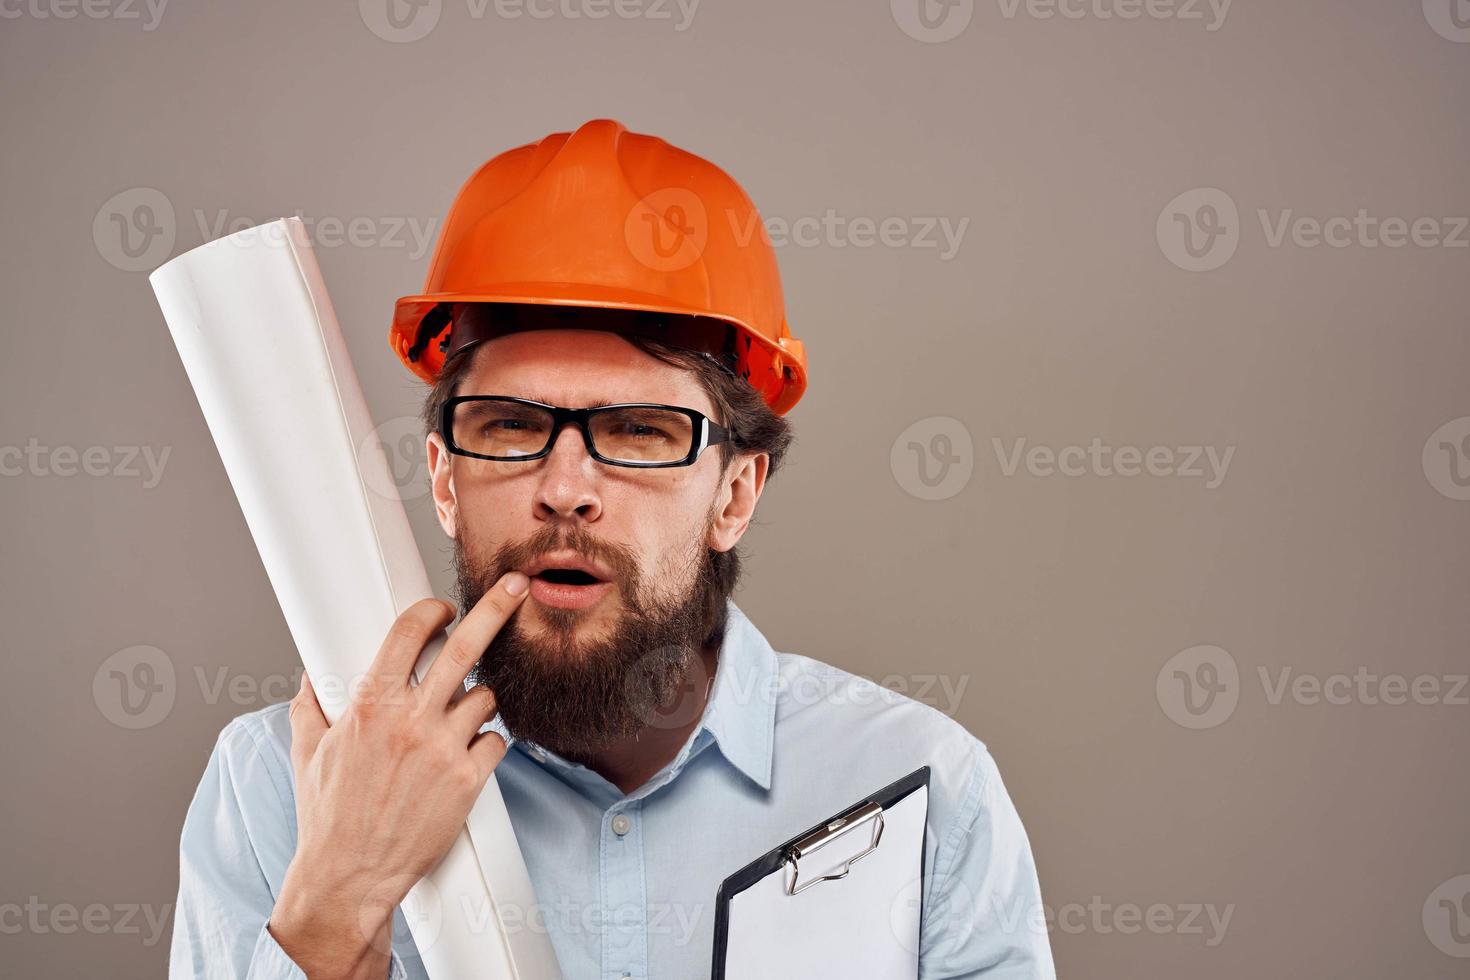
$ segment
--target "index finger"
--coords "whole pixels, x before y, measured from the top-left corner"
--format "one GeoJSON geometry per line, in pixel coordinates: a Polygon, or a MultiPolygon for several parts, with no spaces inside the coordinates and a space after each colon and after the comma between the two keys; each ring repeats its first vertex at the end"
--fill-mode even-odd
{"type": "Polygon", "coordinates": [[[445,601],[426,597],[413,603],[397,616],[370,668],[364,681],[392,690],[400,687],[406,689],[409,683],[409,674],[423,649],[454,617],[453,607],[445,601]]]}
{"type": "Polygon", "coordinates": [[[464,680],[496,635],[528,595],[529,579],[524,573],[513,571],[501,577],[465,615],[459,626],[452,633],[419,688],[433,702],[447,705],[451,696],[463,687],[464,680]]]}

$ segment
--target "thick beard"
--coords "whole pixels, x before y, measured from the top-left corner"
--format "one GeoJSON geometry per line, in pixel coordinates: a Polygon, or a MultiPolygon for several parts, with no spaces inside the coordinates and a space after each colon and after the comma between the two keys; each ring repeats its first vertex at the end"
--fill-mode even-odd
{"type": "Polygon", "coordinates": [[[613,573],[623,612],[605,636],[577,637],[582,611],[543,607],[539,611],[543,627],[534,637],[523,631],[519,609],[493,639],[471,676],[494,690],[501,718],[512,736],[541,746],[573,761],[586,762],[615,740],[636,736],[644,727],[668,725],[680,707],[705,693],[688,690],[690,679],[705,680],[700,654],[704,646],[717,647],[725,629],[727,593],[718,582],[713,551],[701,546],[689,584],[666,595],[644,587],[635,557],[627,550],[601,540],[584,529],[550,524],[524,543],[501,545],[487,561],[466,553],[461,534],[455,541],[456,597],[466,613],[502,575],[551,551],[574,550],[605,565],[613,573]]]}

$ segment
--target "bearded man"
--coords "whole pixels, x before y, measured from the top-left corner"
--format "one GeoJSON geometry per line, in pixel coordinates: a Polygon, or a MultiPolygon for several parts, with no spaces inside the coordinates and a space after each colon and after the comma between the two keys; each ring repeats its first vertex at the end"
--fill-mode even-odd
{"type": "Polygon", "coordinates": [[[806,352],[787,329],[773,255],[745,193],[709,162],[603,119],[497,156],[469,180],[445,224],[424,294],[400,300],[390,339],[403,362],[428,383],[425,445],[438,524],[453,543],[458,605],[430,598],[399,616],[342,718],[328,726],[308,679],[294,701],[237,718],[222,733],[185,822],[171,972],[176,977],[424,977],[416,949],[393,907],[445,853],[492,773],[496,776],[541,907],[522,911],[523,927],[547,929],[566,978],[684,978],[710,975],[715,896],[722,879],[780,842],[924,764],[931,768],[919,958],[921,977],[1041,978],[1054,975],[1030,845],[991,756],[979,741],[943,713],[813,659],[776,652],[731,598],[740,576],[738,546],[793,440],[787,412],[806,388],[806,352]],[[463,615],[422,684],[409,684],[413,663],[460,611],[463,615]]]}

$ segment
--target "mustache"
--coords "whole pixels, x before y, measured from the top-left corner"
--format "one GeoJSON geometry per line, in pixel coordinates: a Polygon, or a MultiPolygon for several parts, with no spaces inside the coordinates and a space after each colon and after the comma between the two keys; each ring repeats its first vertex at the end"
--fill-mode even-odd
{"type": "Polygon", "coordinates": [[[497,548],[489,558],[489,582],[494,582],[509,571],[529,565],[544,554],[573,551],[609,569],[616,586],[626,599],[636,594],[641,576],[639,563],[631,550],[621,545],[604,540],[582,527],[568,525],[548,524],[524,541],[506,543],[497,548]]]}

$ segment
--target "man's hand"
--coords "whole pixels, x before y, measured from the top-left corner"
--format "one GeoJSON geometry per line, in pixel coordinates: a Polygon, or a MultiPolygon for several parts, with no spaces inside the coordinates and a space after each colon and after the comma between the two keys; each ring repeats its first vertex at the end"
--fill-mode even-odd
{"type": "Polygon", "coordinates": [[[391,914],[412,885],[438,863],[455,839],[472,806],[507,748],[497,733],[478,731],[497,711],[492,691],[480,685],[454,702],[468,672],[525,597],[529,582],[522,573],[509,572],[468,612],[419,686],[410,686],[411,671],[422,649],[454,619],[454,607],[436,598],[418,601],[398,617],[344,714],[329,728],[307,678],[290,706],[298,841],[268,926],[279,945],[310,977],[385,976],[390,950],[391,914]]]}

